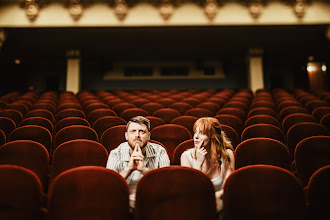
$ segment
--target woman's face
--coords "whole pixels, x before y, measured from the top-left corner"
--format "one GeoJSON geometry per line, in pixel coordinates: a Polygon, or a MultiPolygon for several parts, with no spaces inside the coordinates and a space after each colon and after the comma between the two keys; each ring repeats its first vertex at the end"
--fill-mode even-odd
{"type": "Polygon", "coordinates": [[[195,147],[198,146],[199,146],[199,145],[203,140],[203,145],[204,147],[209,145],[210,143],[210,138],[200,130],[200,126],[198,126],[195,131],[194,136],[194,143],[195,147]]]}

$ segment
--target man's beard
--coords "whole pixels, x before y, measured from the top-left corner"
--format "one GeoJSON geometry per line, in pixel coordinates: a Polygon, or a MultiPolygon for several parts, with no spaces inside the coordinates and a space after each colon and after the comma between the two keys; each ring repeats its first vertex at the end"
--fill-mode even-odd
{"type": "Polygon", "coordinates": [[[142,150],[147,145],[148,141],[145,143],[144,143],[140,140],[138,139],[136,139],[132,141],[128,141],[129,146],[134,150],[135,148],[135,144],[136,146],[137,142],[142,150]]]}

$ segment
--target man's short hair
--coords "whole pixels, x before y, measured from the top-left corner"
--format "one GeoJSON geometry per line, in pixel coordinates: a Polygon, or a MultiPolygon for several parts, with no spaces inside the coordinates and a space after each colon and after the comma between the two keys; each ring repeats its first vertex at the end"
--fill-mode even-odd
{"type": "Polygon", "coordinates": [[[149,132],[150,132],[150,120],[142,116],[136,116],[132,118],[128,121],[126,128],[126,130],[127,130],[130,124],[130,123],[134,122],[135,123],[146,125],[149,132]]]}

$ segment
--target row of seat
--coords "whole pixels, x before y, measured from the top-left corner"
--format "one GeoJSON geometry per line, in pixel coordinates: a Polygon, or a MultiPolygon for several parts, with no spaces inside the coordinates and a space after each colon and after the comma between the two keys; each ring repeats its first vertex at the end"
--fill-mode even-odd
{"type": "MultiPolygon", "coordinates": [[[[214,189],[212,182],[205,174],[195,169],[178,166],[174,166],[157,169],[149,172],[138,182],[136,194],[136,202],[134,214],[129,212],[129,191],[127,183],[117,172],[98,166],[83,166],[70,169],[60,174],[53,182],[48,192],[48,200],[46,206],[43,206],[41,185],[36,175],[27,169],[22,167],[10,165],[0,165],[0,190],[1,194],[0,201],[2,208],[0,212],[0,219],[54,220],[91,219],[116,219],[120,220],[143,219],[162,219],[166,220],[177,219],[197,220],[204,219],[217,219],[214,189]]],[[[237,220],[245,218],[252,219],[283,219],[305,220],[310,219],[322,219],[327,215],[329,204],[330,165],[323,167],[315,172],[311,178],[306,189],[308,197],[305,197],[304,188],[293,174],[282,168],[270,165],[250,165],[236,170],[229,176],[224,186],[223,203],[223,214],[225,219],[237,220]]]]}

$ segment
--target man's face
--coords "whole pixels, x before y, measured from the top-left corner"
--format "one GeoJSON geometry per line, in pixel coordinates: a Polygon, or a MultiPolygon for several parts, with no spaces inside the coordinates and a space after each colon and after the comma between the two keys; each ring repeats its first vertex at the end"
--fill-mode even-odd
{"type": "Polygon", "coordinates": [[[125,137],[128,142],[129,146],[133,149],[134,149],[136,144],[138,143],[139,144],[141,149],[145,147],[150,139],[150,133],[146,125],[133,122],[131,122],[128,127],[127,131],[125,133],[125,137]]]}

